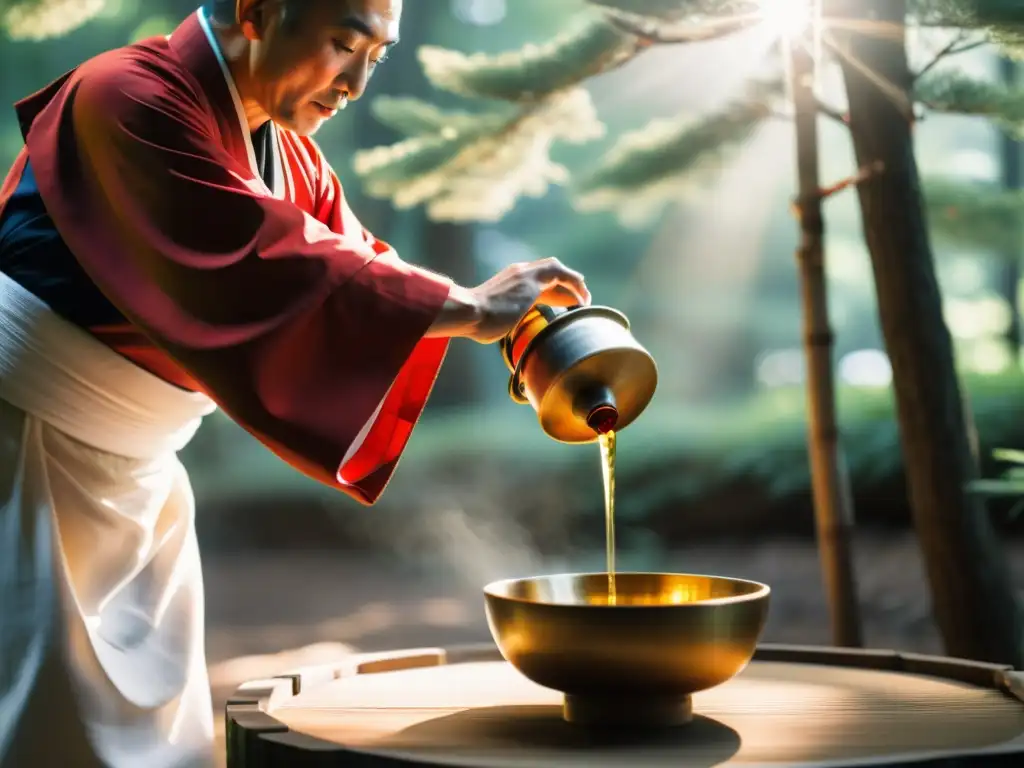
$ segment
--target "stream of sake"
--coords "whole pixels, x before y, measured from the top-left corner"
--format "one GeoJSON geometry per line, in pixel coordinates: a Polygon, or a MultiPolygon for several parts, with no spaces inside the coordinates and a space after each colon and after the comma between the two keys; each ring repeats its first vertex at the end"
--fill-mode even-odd
{"type": "Polygon", "coordinates": [[[608,592],[607,605],[615,605],[617,601],[616,591],[615,560],[616,549],[615,540],[615,473],[616,451],[616,435],[614,431],[609,431],[599,436],[604,492],[606,535],[606,566],[608,582],[608,592]]]}

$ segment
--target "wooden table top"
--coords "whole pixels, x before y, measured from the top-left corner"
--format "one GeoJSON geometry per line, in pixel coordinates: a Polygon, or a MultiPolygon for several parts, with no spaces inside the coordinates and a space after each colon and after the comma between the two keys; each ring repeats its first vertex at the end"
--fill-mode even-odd
{"type": "Polygon", "coordinates": [[[841,758],[843,765],[881,763],[891,758],[1024,750],[1024,703],[1002,692],[929,676],[825,665],[754,661],[738,676],[720,687],[694,695],[695,721],[686,727],[646,736],[587,731],[561,720],[561,694],[530,682],[504,661],[486,661],[340,678],[303,691],[269,712],[291,730],[357,750],[448,765],[518,768],[546,766],[607,766],[697,768],[726,765],[828,766],[841,758]]]}

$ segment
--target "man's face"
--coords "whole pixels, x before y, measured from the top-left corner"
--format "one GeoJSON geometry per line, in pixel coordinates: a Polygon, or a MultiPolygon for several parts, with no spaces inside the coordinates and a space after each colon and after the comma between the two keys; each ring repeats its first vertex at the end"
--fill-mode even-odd
{"type": "Polygon", "coordinates": [[[347,103],[362,96],[371,74],[397,40],[403,0],[242,0],[243,29],[253,42],[251,67],[252,93],[262,109],[275,123],[302,135],[310,135],[347,103]]]}

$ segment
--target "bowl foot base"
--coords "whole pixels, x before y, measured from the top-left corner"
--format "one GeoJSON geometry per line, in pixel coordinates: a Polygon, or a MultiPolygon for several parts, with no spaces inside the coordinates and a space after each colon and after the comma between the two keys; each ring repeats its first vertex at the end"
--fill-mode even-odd
{"type": "Polygon", "coordinates": [[[648,696],[640,697],[618,696],[591,696],[565,694],[562,714],[566,721],[577,725],[625,728],[661,728],[685,725],[693,719],[692,696],[648,696]]]}

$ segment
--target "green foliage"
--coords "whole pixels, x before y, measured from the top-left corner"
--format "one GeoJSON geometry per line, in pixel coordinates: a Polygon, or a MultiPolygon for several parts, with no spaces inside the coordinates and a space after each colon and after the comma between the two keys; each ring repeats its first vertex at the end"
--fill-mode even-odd
{"type": "MultiPolygon", "coordinates": [[[[494,221],[510,211],[519,197],[544,195],[550,183],[565,183],[569,172],[549,159],[554,142],[583,143],[603,135],[604,127],[597,119],[588,95],[578,84],[627,62],[650,45],[644,30],[621,26],[614,13],[622,11],[673,18],[751,8],[751,4],[719,0],[613,3],[600,1],[601,11],[576,14],[566,30],[545,43],[495,55],[471,54],[426,45],[417,52],[425,73],[434,86],[466,98],[517,103],[521,108],[515,115],[494,120],[466,112],[446,113],[410,99],[378,101],[377,116],[409,138],[392,147],[379,147],[356,157],[355,171],[365,179],[368,195],[390,199],[399,209],[426,203],[431,218],[455,221],[494,221]],[[580,114],[573,115],[567,107],[574,104],[580,114]]],[[[773,84],[760,83],[751,96],[702,122],[667,121],[624,138],[591,177],[581,183],[583,209],[622,209],[617,200],[627,194],[640,219],[678,192],[681,175],[706,166],[723,150],[742,142],[769,112],[764,93],[781,90],[773,84]]],[[[727,26],[712,33],[693,28],[665,36],[676,42],[693,42],[739,29],[727,26]]]]}
{"type": "Polygon", "coordinates": [[[1013,465],[1003,471],[999,477],[987,479],[978,480],[971,484],[970,489],[981,496],[999,498],[1008,497],[1019,500],[1010,511],[1010,516],[1015,518],[1024,513],[1024,451],[1007,449],[993,450],[993,458],[999,462],[1013,465]]]}
{"type": "Polygon", "coordinates": [[[913,0],[909,3],[912,16],[924,25],[967,29],[982,33],[1002,50],[1005,55],[1024,60],[1024,5],[1016,0],[913,0]]]}
{"type": "Polygon", "coordinates": [[[931,72],[915,83],[915,97],[930,108],[936,111],[986,117],[1014,136],[1024,137],[1024,88],[1011,87],[974,78],[960,72],[931,72]]]}
{"type": "MultiPolygon", "coordinates": [[[[514,118],[506,114],[477,114],[472,121],[457,120],[429,132],[409,130],[409,138],[394,145],[357,153],[354,162],[355,171],[365,178],[368,191],[373,196],[391,197],[395,185],[438,171],[476,143],[506,128],[514,118]]],[[[408,100],[404,105],[384,101],[381,106],[374,105],[394,127],[413,128],[412,118],[419,118],[419,128],[427,127],[426,119],[433,117],[443,120],[449,113],[438,110],[432,115],[422,109],[415,114],[413,100],[408,100]]]]}
{"type": "Polygon", "coordinates": [[[0,0],[0,27],[5,30],[10,38],[22,40],[40,40],[61,36],[84,24],[98,15],[104,10],[107,0],[0,0]]]}
{"type": "Polygon", "coordinates": [[[509,212],[521,196],[543,197],[550,183],[564,183],[568,172],[550,159],[550,149],[556,141],[582,143],[601,136],[604,128],[597,118],[588,94],[580,89],[555,92],[540,100],[514,108],[504,107],[466,120],[465,113],[444,113],[424,109],[412,101],[383,103],[386,116],[407,129],[430,127],[431,120],[454,119],[431,133],[415,134],[392,146],[384,146],[358,153],[354,159],[354,171],[364,178],[367,194],[391,200],[398,209],[427,203],[428,215],[444,221],[496,221],[509,212]]]}
{"type": "Polygon", "coordinates": [[[1024,26],[1024,7],[1016,0],[909,0],[908,7],[910,14],[921,23],[931,26],[970,28],[999,27],[1012,28],[1024,26]]]}
{"type": "Polygon", "coordinates": [[[965,26],[969,10],[965,5],[964,0],[907,0],[908,15],[919,24],[927,26],[941,26],[960,27],[965,26]]]}
{"type": "Polygon", "coordinates": [[[686,117],[652,122],[646,128],[624,135],[607,153],[596,169],[577,184],[577,206],[586,211],[606,210],[621,211],[628,221],[642,222],[646,212],[654,212],[699,178],[699,172],[712,169],[723,154],[746,141],[753,131],[773,114],[773,102],[783,91],[782,80],[770,81],[757,80],[748,85],[743,96],[729,103],[718,111],[696,120],[686,117]]]}
{"type": "Polygon", "coordinates": [[[1024,60],[1024,32],[1008,31],[996,29],[990,31],[990,36],[994,44],[1000,47],[1004,55],[1015,60],[1024,60]]]}
{"type": "Polygon", "coordinates": [[[510,118],[512,110],[508,110],[508,114],[495,111],[488,114],[457,110],[443,110],[426,101],[411,97],[380,96],[372,101],[371,110],[377,120],[406,137],[421,136],[427,134],[440,134],[453,131],[460,134],[469,134],[482,123],[488,128],[492,122],[499,126],[510,118]]]}
{"type": "Polygon", "coordinates": [[[994,42],[1002,48],[1005,54],[1015,59],[1024,60],[1024,4],[1016,0],[971,0],[971,4],[975,7],[975,12],[978,19],[987,26],[990,35],[994,42]]]}
{"type": "Polygon", "coordinates": [[[1024,6],[1017,0],[965,0],[965,4],[969,7],[972,14],[980,23],[995,27],[1018,27],[1024,29],[1024,6]]]}
{"type": "MultiPolygon", "coordinates": [[[[688,408],[655,400],[646,413],[621,434],[619,464],[619,518],[624,532],[634,528],[660,531],[692,523],[713,528],[715,519],[742,519],[747,528],[786,525],[784,518],[764,519],[769,514],[810,516],[810,478],[807,460],[805,392],[796,387],[759,393],[743,403],[728,406],[688,408]],[[665,522],[684,513],[693,521],[665,522]]],[[[475,503],[500,503],[511,524],[529,517],[599,520],[600,479],[596,446],[564,446],[545,437],[528,406],[426,414],[411,441],[400,470],[379,505],[405,514],[438,501],[448,493],[475,503]]],[[[204,506],[229,500],[236,503],[271,498],[298,505],[306,498],[357,515],[367,514],[332,490],[305,479],[220,416],[204,428],[186,459],[198,497],[204,506]],[[229,448],[219,457],[193,458],[212,437],[229,448]]],[[[905,513],[905,499],[889,498],[901,490],[902,453],[890,390],[840,387],[837,394],[842,443],[855,494],[879,494],[905,513]]],[[[1019,394],[1024,381],[1018,372],[997,376],[964,376],[985,456],[998,446],[1024,444],[1024,415],[1019,394]]],[[[992,481],[978,481],[975,490],[986,493],[992,481]]],[[[861,508],[865,518],[875,510],[861,508]]]]}
{"type": "MultiPolygon", "coordinates": [[[[1021,246],[1021,228],[1024,215],[1024,197],[1018,192],[1005,190],[994,184],[938,178],[927,180],[924,191],[932,232],[937,238],[958,246],[1005,255],[1019,253],[1021,246]]],[[[926,72],[914,85],[914,98],[930,109],[939,112],[985,118],[1011,136],[1024,139],[1024,88],[977,78],[955,69],[937,70],[926,72]]],[[[917,0],[912,7],[922,23],[957,27],[982,33],[1009,55],[1024,56],[1024,4],[1013,0],[917,0]]]]}
{"type": "Polygon", "coordinates": [[[752,0],[587,0],[592,4],[624,13],[672,21],[699,16],[722,16],[743,14],[756,12],[759,3],[752,0]]]}
{"type": "Polygon", "coordinates": [[[610,63],[631,53],[636,47],[635,37],[618,29],[599,14],[582,14],[576,18],[566,31],[541,45],[528,45],[517,51],[493,55],[477,54],[467,55],[460,52],[432,46],[424,46],[418,52],[426,76],[436,87],[462,96],[518,102],[535,100],[553,92],[569,88],[606,68],[610,63]]]}
{"type": "MultiPolygon", "coordinates": [[[[495,55],[470,55],[434,47],[421,48],[419,59],[434,86],[470,98],[532,104],[633,59],[653,43],[641,37],[650,27],[658,42],[674,39],[670,27],[680,21],[711,28],[717,20],[756,15],[762,3],[745,0],[586,0],[599,12],[576,15],[569,28],[545,43],[495,55]],[[616,20],[645,19],[655,25],[637,24],[633,34],[616,20]]],[[[621,137],[574,185],[575,205],[581,211],[614,211],[624,224],[645,224],[670,202],[700,187],[726,154],[742,145],[774,109],[772,103],[783,91],[781,79],[755,83],[747,93],[714,114],[661,120],[621,137]]],[[[470,206],[436,202],[451,179],[462,185],[470,177],[475,190],[524,173],[528,165],[473,167],[480,157],[486,166],[494,152],[493,141],[503,141],[520,124],[516,118],[494,122],[481,117],[481,130],[474,129],[472,112],[443,113],[421,102],[384,100],[377,111],[383,121],[418,141],[373,151],[373,161],[362,159],[357,168],[375,196],[392,198],[400,208],[427,201],[431,218],[492,221],[512,208],[521,191],[503,192],[501,205],[470,206]],[[423,174],[433,174],[424,185],[423,174]]],[[[1024,90],[976,79],[955,71],[930,71],[916,83],[915,97],[933,110],[989,118],[1013,135],[1024,136],[1024,90]]],[[[931,192],[933,218],[941,237],[962,244],[991,249],[1005,237],[1006,227],[964,226],[955,210],[970,203],[979,216],[966,219],[1005,221],[1013,202],[986,193],[968,201],[972,188],[956,191],[947,181],[931,192]],[[978,232],[983,240],[971,239],[978,232]]],[[[922,25],[953,24],[1006,41],[1020,33],[1024,4],[981,0],[917,0],[909,7],[922,25]]],[[[526,194],[539,195],[551,184],[568,180],[568,172],[549,163],[542,181],[526,194]]],[[[587,119],[578,134],[593,139],[603,130],[587,119]]],[[[549,144],[556,136],[550,134],[535,141],[549,144]]],[[[692,31],[679,40],[701,39],[692,31]]]]}
{"type": "Polygon", "coordinates": [[[356,173],[364,178],[368,195],[391,200],[398,209],[426,203],[431,218],[453,221],[496,221],[510,211],[521,196],[542,197],[551,183],[565,183],[569,173],[549,157],[555,142],[583,143],[604,135],[604,127],[597,118],[588,93],[574,85],[636,51],[636,38],[610,24],[602,14],[588,13],[577,16],[568,30],[542,46],[527,46],[516,52],[493,55],[469,55],[428,45],[418,51],[426,75],[436,87],[464,96],[492,101],[487,110],[475,114],[464,111],[445,112],[415,99],[377,99],[373,108],[378,118],[408,137],[392,147],[379,147],[357,154],[353,162],[356,173]],[[517,107],[493,107],[493,101],[513,102],[517,107]]]}
{"type": "Polygon", "coordinates": [[[936,238],[957,246],[984,250],[992,253],[1016,258],[1021,250],[1024,231],[1024,192],[1006,189],[993,183],[969,182],[940,178],[928,179],[924,189],[931,231],[936,238]]]}

